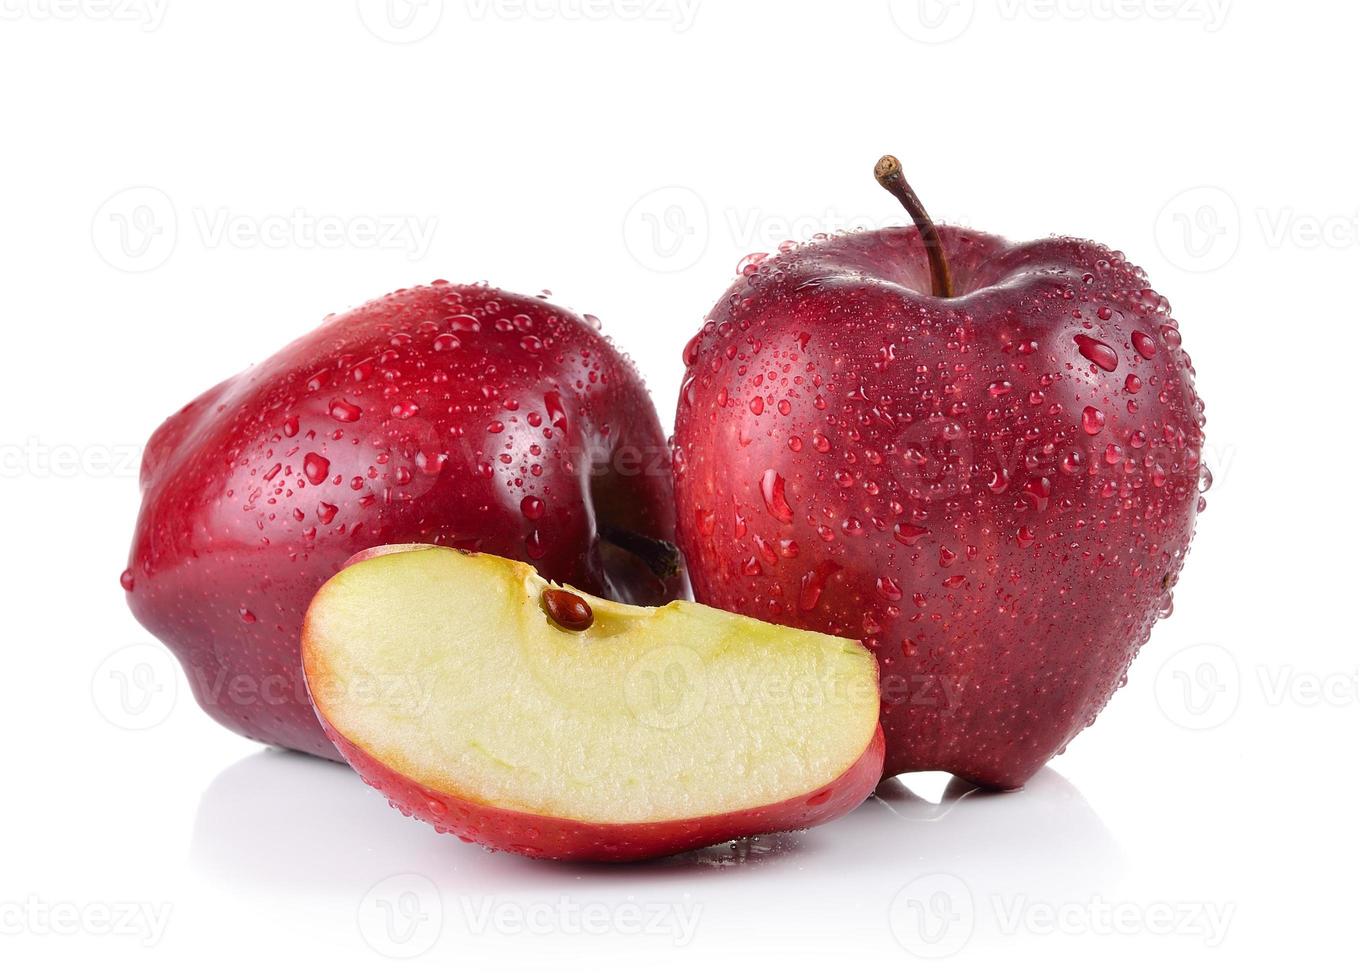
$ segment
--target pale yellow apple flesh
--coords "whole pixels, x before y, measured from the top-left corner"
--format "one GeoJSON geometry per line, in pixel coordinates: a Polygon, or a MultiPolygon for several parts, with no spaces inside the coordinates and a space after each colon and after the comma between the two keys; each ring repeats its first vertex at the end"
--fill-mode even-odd
{"type": "MultiPolygon", "coordinates": [[[[547,613],[541,593],[553,586],[526,564],[442,548],[391,550],[349,565],[322,588],[308,613],[302,642],[306,677],[318,714],[345,756],[362,755],[371,782],[409,782],[420,794],[389,795],[438,826],[450,806],[472,805],[464,824],[480,813],[515,814],[590,825],[609,837],[609,827],[670,825],[765,808],[772,814],[788,801],[813,802],[835,783],[841,813],[868,794],[877,780],[873,748],[881,745],[876,661],[856,642],[761,622],[685,601],[657,608],[634,607],[585,595],[594,623],[578,633],[557,624],[547,613]],[[846,780],[851,772],[857,797],[847,805],[846,780]]],[[[462,833],[458,819],[443,828],[462,833]]],[[[809,811],[808,823],[827,818],[809,811]]]]}

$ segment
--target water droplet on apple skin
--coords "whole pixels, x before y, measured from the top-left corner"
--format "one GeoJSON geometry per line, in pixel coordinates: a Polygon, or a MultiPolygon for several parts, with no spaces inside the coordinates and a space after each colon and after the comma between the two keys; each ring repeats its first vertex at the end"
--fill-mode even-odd
{"type": "Polygon", "coordinates": [[[1082,334],[1076,336],[1076,343],[1079,351],[1083,357],[1102,370],[1108,372],[1114,371],[1119,363],[1118,353],[1107,344],[1087,335],[1082,334]]]}
{"type": "Polygon", "coordinates": [[[786,498],[785,483],[784,478],[773,469],[767,469],[762,475],[760,481],[760,492],[766,508],[770,515],[783,524],[793,524],[794,514],[786,498]]]}

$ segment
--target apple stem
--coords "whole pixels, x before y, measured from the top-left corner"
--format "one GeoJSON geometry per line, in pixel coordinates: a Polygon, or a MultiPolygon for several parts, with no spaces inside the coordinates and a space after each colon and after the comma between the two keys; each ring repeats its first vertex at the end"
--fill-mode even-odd
{"type": "Polygon", "coordinates": [[[903,174],[900,161],[892,155],[883,155],[876,165],[873,173],[879,184],[896,198],[908,212],[919,231],[926,250],[930,268],[932,292],[938,298],[951,298],[954,294],[951,274],[939,233],[937,228],[903,174]]]}
{"type": "Polygon", "coordinates": [[[602,524],[596,529],[600,538],[634,555],[644,562],[656,577],[663,580],[679,574],[682,564],[681,555],[677,547],[669,542],[648,537],[611,524],[602,524]]]}

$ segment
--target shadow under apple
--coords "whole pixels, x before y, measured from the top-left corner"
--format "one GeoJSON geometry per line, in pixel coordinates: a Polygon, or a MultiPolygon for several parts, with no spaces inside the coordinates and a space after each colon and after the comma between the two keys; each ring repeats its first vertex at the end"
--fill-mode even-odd
{"type": "MultiPolygon", "coordinates": [[[[487,851],[435,833],[425,824],[401,817],[346,767],[296,753],[266,748],[222,770],[202,795],[192,837],[191,858],[194,869],[228,888],[258,895],[357,895],[387,876],[415,872],[459,893],[561,893],[564,887],[599,895],[653,891],[668,897],[679,893],[740,909],[743,891],[776,892],[796,877],[802,906],[823,905],[833,911],[846,896],[859,901],[881,890],[887,899],[908,880],[923,873],[948,871],[987,893],[1023,893],[1054,898],[1089,895],[1111,886],[1122,873],[1122,855],[1102,822],[1068,780],[1046,767],[1020,792],[999,794],[980,790],[954,778],[935,802],[911,790],[900,778],[883,782],[874,796],[842,820],[805,832],[754,838],[634,865],[593,865],[539,861],[487,851]]],[[[923,780],[908,777],[919,790],[923,780]]]]}

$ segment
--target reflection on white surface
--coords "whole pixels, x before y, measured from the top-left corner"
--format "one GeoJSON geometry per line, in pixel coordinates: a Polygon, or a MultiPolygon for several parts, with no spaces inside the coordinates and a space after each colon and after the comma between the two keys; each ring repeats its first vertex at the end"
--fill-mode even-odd
{"type": "Polygon", "coordinates": [[[368,945],[395,956],[403,931],[391,924],[414,907],[410,933],[429,943],[432,918],[440,921],[435,936],[459,932],[529,934],[535,915],[548,922],[542,935],[569,936],[571,919],[593,908],[605,918],[624,909],[646,921],[649,910],[665,910],[659,941],[668,946],[720,942],[728,932],[749,945],[813,943],[845,931],[872,933],[890,944],[901,929],[889,923],[913,897],[912,889],[932,884],[923,908],[943,900],[932,883],[942,876],[982,911],[997,899],[1017,895],[1048,903],[1081,901],[1116,886],[1122,872],[1121,853],[1105,827],[1072,785],[1051,769],[1042,771],[1023,792],[993,795],[952,780],[935,803],[913,793],[899,780],[888,781],[861,808],[836,823],[804,833],[759,838],[638,865],[600,866],[546,862],[486,852],[399,815],[345,766],[268,749],[232,765],[216,778],[202,795],[192,839],[192,865],[216,887],[243,894],[264,906],[304,899],[316,910],[333,907],[335,924],[353,929],[356,916],[368,945]]]}

